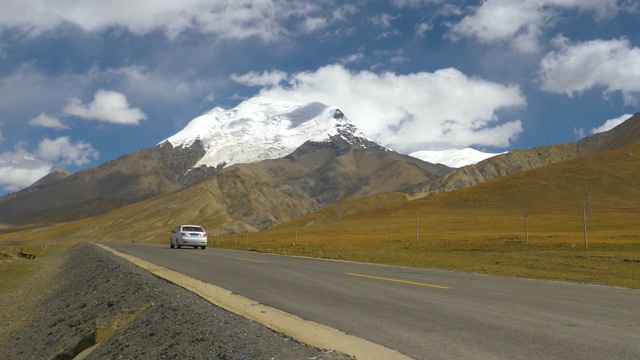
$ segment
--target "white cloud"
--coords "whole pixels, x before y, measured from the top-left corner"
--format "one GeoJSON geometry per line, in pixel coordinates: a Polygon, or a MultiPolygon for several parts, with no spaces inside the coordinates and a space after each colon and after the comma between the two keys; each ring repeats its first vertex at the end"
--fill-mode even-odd
{"type": "Polygon", "coordinates": [[[333,19],[336,21],[346,21],[349,15],[352,15],[358,12],[358,11],[357,7],[352,4],[344,4],[344,5],[337,8],[333,11],[333,19]]]}
{"type": "Polygon", "coordinates": [[[316,101],[339,107],[363,132],[399,151],[411,152],[416,150],[462,148],[472,145],[506,147],[523,131],[520,120],[501,122],[496,115],[497,110],[525,106],[525,100],[519,88],[513,85],[504,85],[470,77],[453,68],[442,69],[432,73],[424,72],[402,75],[391,73],[378,74],[366,71],[352,73],[340,65],[329,65],[321,68],[314,72],[304,72],[292,74],[287,78],[286,84],[273,85],[262,89],[260,95],[284,100],[305,102],[316,101]]]}
{"type": "Polygon", "coordinates": [[[308,17],[302,22],[301,29],[304,33],[312,33],[321,29],[323,29],[330,25],[327,19],[320,17],[308,17]]]}
{"type": "Polygon", "coordinates": [[[619,10],[616,0],[487,0],[474,10],[472,14],[465,17],[459,22],[451,26],[452,37],[475,37],[480,41],[486,43],[507,42],[517,49],[523,52],[534,52],[539,50],[541,38],[545,30],[553,26],[560,17],[560,10],[567,9],[577,9],[581,11],[592,11],[598,20],[603,20],[614,16],[619,10]]]}
{"type": "Polygon", "coordinates": [[[0,28],[7,27],[19,28],[36,36],[63,24],[72,24],[86,31],[99,31],[109,27],[121,27],[140,35],[147,34],[160,29],[170,38],[174,38],[181,33],[188,30],[229,39],[242,39],[255,36],[271,42],[287,32],[281,24],[292,18],[301,22],[310,14],[319,11],[319,7],[305,2],[284,0],[162,0],[139,0],[132,2],[128,0],[98,0],[88,1],[66,0],[49,1],[41,0],[0,0],[0,28]]]}
{"type": "Polygon", "coordinates": [[[69,137],[59,137],[55,139],[46,138],[40,142],[36,151],[38,157],[47,161],[53,161],[60,162],[65,165],[72,164],[77,166],[81,166],[87,164],[93,160],[98,159],[99,155],[98,153],[89,143],[82,141],[75,143],[71,143],[69,137]]]}
{"type": "Polygon", "coordinates": [[[340,63],[344,65],[346,64],[355,63],[362,61],[365,57],[363,53],[359,52],[360,53],[355,53],[344,57],[339,60],[340,63]]]}
{"type": "Polygon", "coordinates": [[[421,23],[416,26],[415,36],[421,38],[425,38],[425,34],[429,31],[433,29],[433,25],[428,23],[421,23]]]}
{"type": "Polygon", "coordinates": [[[74,98],[70,98],[63,111],[67,115],[76,116],[85,119],[102,121],[110,123],[125,125],[138,125],[141,120],[146,120],[147,116],[138,108],[130,108],[125,96],[117,92],[100,89],[94,95],[94,100],[85,106],[80,99],[74,98]]]}
{"type": "Polygon", "coordinates": [[[29,120],[28,123],[31,126],[43,127],[61,130],[64,129],[68,129],[70,128],[61,121],[61,120],[56,117],[47,114],[42,111],[39,115],[29,120]]]}
{"type": "Polygon", "coordinates": [[[374,16],[372,19],[373,24],[380,27],[384,29],[388,29],[392,26],[391,22],[399,17],[400,16],[393,16],[389,14],[383,13],[384,14],[379,14],[374,16]]]}
{"type": "Polygon", "coordinates": [[[441,3],[445,0],[392,0],[391,2],[394,6],[401,7],[411,7],[416,8],[430,4],[437,3],[441,3]]]}
{"type": "Polygon", "coordinates": [[[591,131],[591,134],[595,134],[611,130],[633,116],[632,114],[625,114],[617,118],[611,119],[606,120],[604,124],[597,128],[593,128],[591,131]]]}
{"type": "Polygon", "coordinates": [[[248,73],[240,75],[238,74],[232,74],[231,79],[236,82],[242,84],[249,86],[276,86],[288,76],[286,72],[280,71],[273,71],[269,72],[265,71],[261,73],[255,72],[253,71],[248,73]]]}
{"type": "Polygon", "coordinates": [[[4,191],[17,191],[30,185],[48,174],[58,165],[84,165],[94,159],[98,158],[99,154],[91,145],[83,141],[72,143],[68,137],[60,137],[53,140],[46,138],[39,144],[35,152],[26,151],[24,142],[19,142],[13,151],[8,151],[0,154],[0,186],[2,186],[4,191]]]}
{"type": "Polygon", "coordinates": [[[29,153],[19,144],[14,151],[0,153],[0,186],[2,186],[4,191],[16,191],[26,187],[48,174],[52,169],[52,164],[36,159],[33,155],[29,153]]]}
{"type": "Polygon", "coordinates": [[[607,40],[596,40],[574,44],[570,43],[566,38],[559,37],[554,40],[556,50],[547,54],[541,62],[539,72],[542,83],[541,88],[546,91],[556,93],[563,93],[569,96],[580,94],[586,90],[596,87],[603,87],[605,97],[614,92],[618,91],[622,93],[625,104],[630,105],[637,104],[640,91],[640,48],[633,47],[627,39],[607,40]]]}

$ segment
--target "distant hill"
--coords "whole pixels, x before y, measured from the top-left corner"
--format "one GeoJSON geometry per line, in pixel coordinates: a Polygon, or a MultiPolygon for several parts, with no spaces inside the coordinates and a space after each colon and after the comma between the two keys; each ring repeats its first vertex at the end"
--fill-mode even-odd
{"type": "MultiPolygon", "coordinates": [[[[614,242],[637,241],[640,235],[640,141],[620,149],[596,152],[589,155],[486,181],[472,187],[411,200],[398,194],[381,194],[367,198],[338,203],[270,229],[272,238],[287,237],[293,227],[300,227],[300,234],[306,234],[303,241],[310,241],[308,225],[316,224],[318,236],[323,236],[325,242],[338,236],[345,242],[383,241],[388,238],[416,241],[416,220],[419,215],[421,236],[437,241],[483,241],[491,243],[515,240],[524,241],[524,215],[529,215],[529,229],[537,236],[536,241],[559,240],[568,243],[582,240],[583,218],[583,206],[585,206],[590,232],[597,232],[601,242],[614,242]]],[[[264,239],[264,234],[255,234],[256,238],[264,239]]]]}
{"type": "Polygon", "coordinates": [[[578,158],[592,153],[609,150],[620,149],[640,140],[640,112],[636,114],[612,130],[590,136],[576,142],[534,148],[529,150],[517,150],[490,158],[479,163],[466,166],[448,173],[442,176],[408,188],[405,192],[414,198],[419,198],[434,194],[468,188],[489,180],[530,170],[554,163],[578,158]]]}
{"type": "MultiPolygon", "coordinates": [[[[104,213],[129,203],[135,202],[158,194],[177,190],[196,181],[195,172],[187,172],[199,160],[203,153],[197,142],[188,148],[175,149],[169,144],[163,144],[157,147],[140,150],[93,168],[87,169],[71,175],[65,172],[58,170],[38,181],[31,186],[16,193],[0,197],[0,222],[12,224],[20,224],[36,222],[64,222],[88,217],[104,213]]],[[[214,172],[209,169],[202,169],[201,172],[214,172]]]]}

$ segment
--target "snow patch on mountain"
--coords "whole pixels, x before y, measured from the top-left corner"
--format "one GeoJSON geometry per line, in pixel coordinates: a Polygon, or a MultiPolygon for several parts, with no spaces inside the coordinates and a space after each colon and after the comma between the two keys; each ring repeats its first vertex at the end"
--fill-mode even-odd
{"type": "Polygon", "coordinates": [[[454,168],[458,168],[477,163],[489,158],[506,153],[486,153],[470,148],[466,148],[460,150],[456,149],[439,151],[416,151],[408,155],[431,163],[439,163],[454,168]]]}
{"type": "Polygon", "coordinates": [[[352,141],[360,142],[364,141],[377,143],[358,130],[342,113],[339,109],[317,102],[302,104],[276,100],[264,97],[255,97],[241,103],[232,109],[215,108],[209,112],[190,121],[183,130],[166,139],[176,148],[189,147],[199,139],[206,152],[204,156],[194,167],[205,165],[214,167],[239,163],[250,163],[268,159],[274,159],[286,156],[307,141],[325,142],[336,136],[352,141]]]}

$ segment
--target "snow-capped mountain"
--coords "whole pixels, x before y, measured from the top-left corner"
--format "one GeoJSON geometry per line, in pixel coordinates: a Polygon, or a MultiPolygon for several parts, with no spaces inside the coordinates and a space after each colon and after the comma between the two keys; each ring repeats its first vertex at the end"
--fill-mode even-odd
{"type": "Polygon", "coordinates": [[[199,140],[205,151],[204,155],[193,168],[203,165],[214,167],[221,165],[227,166],[238,163],[251,163],[268,159],[274,159],[286,156],[307,141],[324,142],[336,137],[355,145],[384,147],[359,131],[344,115],[339,109],[317,102],[302,104],[276,100],[264,97],[254,97],[229,110],[217,107],[205,114],[190,121],[183,130],[166,139],[175,148],[188,148],[199,140]]]}
{"type": "Polygon", "coordinates": [[[505,153],[486,153],[470,148],[464,148],[466,149],[456,150],[430,151],[416,151],[408,155],[434,164],[442,164],[454,168],[458,168],[479,162],[497,155],[503,154],[505,153]]]}

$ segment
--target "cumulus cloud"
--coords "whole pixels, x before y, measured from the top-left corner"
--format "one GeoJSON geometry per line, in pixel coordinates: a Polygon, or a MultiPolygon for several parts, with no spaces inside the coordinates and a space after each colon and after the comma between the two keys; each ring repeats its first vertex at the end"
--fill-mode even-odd
{"type": "Polygon", "coordinates": [[[564,37],[559,37],[554,40],[556,50],[547,54],[541,62],[539,71],[542,90],[554,93],[563,93],[569,96],[580,94],[586,90],[596,87],[603,87],[605,98],[615,91],[621,91],[625,104],[630,105],[637,104],[640,91],[640,48],[632,46],[627,39],[597,40],[572,44],[564,37]]]}
{"type": "Polygon", "coordinates": [[[340,65],[329,65],[315,71],[290,74],[285,81],[263,88],[259,95],[283,100],[304,102],[317,101],[338,107],[366,134],[399,151],[408,152],[430,149],[434,150],[454,148],[464,148],[472,145],[506,147],[523,131],[520,120],[502,121],[495,115],[498,110],[523,106],[527,103],[519,88],[513,85],[504,85],[468,76],[453,68],[443,69],[433,72],[424,72],[401,75],[389,72],[378,74],[366,71],[352,72],[340,65]]]}
{"type": "Polygon", "coordinates": [[[604,122],[604,124],[599,127],[591,129],[591,134],[595,134],[611,130],[633,116],[632,114],[625,114],[621,116],[613,119],[609,119],[604,122]]]}
{"type": "Polygon", "coordinates": [[[36,151],[36,155],[40,158],[46,161],[59,162],[66,165],[72,164],[74,165],[81,166],[87,164],[93,160],[98,159],[99,155],[98,153],[89,143],[82,141],[72,144],[69,137],[59,137],[55,139],[46,138],[40,142],[36,151]]]}
{"type": "Polygon", "coordinates": [[[98,158],[98,152],[89,144],[83,141],[72,143],[69,137],[60,137],[54,140],[46,138],[40,142],[35,152],[27,151],[23,142],[19,142],[13,151],[8,151],[0,154],[0,186],[2,186],[4,191],[16,191],[26,187],[32,184],[52,171],[55,166],[62,165],[83,165],[94,159],[98,158]]]}
{"type": "Polygon", "coordinates": [[[52,169],[52,164],[38,159],[32,154],[28,152],[24,149],[24,144],[19,143],[13,151],[0,153],[0,185],[6,191],[16,191],[28,186],[34,182],[48,174],[52,169]]]}
{"type": "Polygon", "coordinates": [[[603,20],[614,16],[619,10],[616,0],[487,0],[457,23],[451,25],[451,34],[454,38],[459,37],[474,37],[485,43],[507,42],[517,49],[523,52],[534,52],[539,50],[541,37],[545,30],[553,25],[560,17],[560,10],[573,9],[593,12],[598,20],[603,20]]]}
{"type": "Polygon", "coordinates": [[[56,117],[47,114],[42,111],[39,115],[29,120],[28,123],[30,126],[50,128],[59,130],[66,129],[70,128],[61,121],[61,120],[56,117]]]}
{"type": "Polygon", "coordinates": [[[280,25],[291,18],[304,22],[308,15],[319,11],[318,7],[305,2],[282,0],[238,0],[234,1],[220,0],[138,0],[134,2],[126,0],[100,0],[88,1],[66,0],[49,1],[35,0],[23,0],[21,1],[1,1],[0,27],[12,27],[19,28],[34,35],[50,30],[62,24],[71,24],[87,31],[97,31],[110,27],[121,27],[140,35],[147,34],[160,29],[170,38],[174,38],[182,32],[193,31],[229,39],[242,39],[254,36],[269,41],[276,39],[287,31],[280,25]]]}
{"type": "Polygon", "coordinates": [[[117,92],[100,89],[94,95],[94,100],[85,106],[80,99],[74,98],[70,98],[63,111],[66,115],[75,116],[89,120],[94,120],[123,125],[138,125],[140,121],[148,119],[145,114],[140,108],[130,108],[125,95],[117,92]]]}

